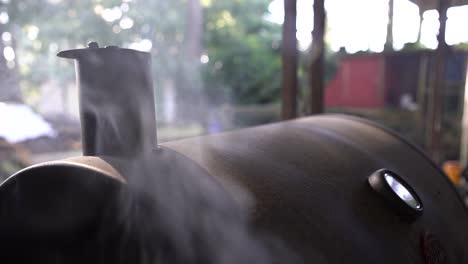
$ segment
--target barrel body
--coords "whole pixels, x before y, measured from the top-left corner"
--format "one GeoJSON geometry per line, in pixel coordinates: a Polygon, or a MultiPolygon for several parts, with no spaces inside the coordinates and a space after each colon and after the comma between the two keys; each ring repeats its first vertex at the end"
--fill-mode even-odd
{"type": "Polygon", "coordinates": [[[258,231],[277,236],[307,263],[389,263],[468,263],[468,215],[463,203],[449,181],[435,165],[418,149],[393,133],[379,126],[359,118],[337,115],[323,115],[207,136],[166,143],[161,147],[184,155],[203,168],[209,175],[223,184],[227,190],[246,189],[253,197],[254,205],[251,210],[251,224],[258,231]],[[395,172],[410,185],[420,198],[424,206],[422,214],[409,220],[401,216],[377,193],[368,185],[368,177],[374,172],[383,168],[395,172]]]}
{"type": "MultiPolygon", "coordinates": [[[[173,245],[172,257],[177,260],[185,250],[164,240],[182,234],[197,234],[197,241],[218,241],[214,243],[201,243],[204,247],[197,247],[197,252],[225,252],[231,240],[238,239],[245,226],[243,205],[248,205],[248,225],[263,242],[266,238],[282,241],[283,245],[276,254],[286,253],[294,260],[301,259],[302,263],[333,264],[349,263],[370,264],[378,263],[389,264],[464,264],[468,263],[468,213],[463,203],[447,177],[418,149],[388,130],[362,119],[337,115],[324,115],[166,143],[149,154],[133,159],[123,159],[119,157],[84,157],[32,166],[17,173],[0,185],[0,245],[10,248],[0,252],[0,259],[18,259],[18,252],[31,252],[40,241],[42,246],[37,252],[48,252],[40,262],[35,255],[22,254],[24,258],[34,257],[37,263],[50,263],[48,257],[59,253],[78,263],[107,263],[122,259],[119,252],[123,252],[135,263],[139,263],[140,245],[147,245],[140,220],[148,219],[147,226],[154,227],[156,234],[150,233],[147,241],[173,245]],[[395,204],[402,205],[403,200],[392,200],[378,191],[381,186],[373,181],[383,169],[398,175],[398,180],[406,184],[421,204],[421,210],[408,218],[395,204]],[[135,237],[125,250],[115,250],[121,246],[121,237],[101,236],[103,230],[122,230],[111,234],[131,234],[135,237]],[[82,254],[83,244],[90,248],[87,255],[82,254]],[[134,205],[145,210],[126,211],[134,205]],[[83,255],[86,261],[73,257],[83,255]],[[231,217],[239,217],[240,221],[232,221],[231,217]],[[209,229],[203,220],[209,219],[209,229]]],[[[180,263],[220,263],[213,259],[209,262],[188,258],[180,263]]],[[[241,250],[227,254],[233,258],[246,253],[241,250]]],[[[278,259],[277,263],[298,263],[278,259]]],[[[229,260],[234,263],[251,263],[235,260],[229,260]]],[[[16,263],[31,263],[27,260],[16,263]]],[[[231,249],[244,249],[236,246],[231,249]]]]}

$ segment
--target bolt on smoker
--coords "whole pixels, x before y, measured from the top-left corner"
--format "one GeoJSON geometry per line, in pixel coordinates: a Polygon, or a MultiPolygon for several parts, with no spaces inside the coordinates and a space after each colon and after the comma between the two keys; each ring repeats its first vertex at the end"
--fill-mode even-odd
{"type": "Polygon", "coordinates": [[[57,241],[93,226],[105,206],[106,199],[129,181],[126,162],[143,156],[152,160],[161,168],[175,170],[183,174],[198,173],[217,182],[228,192],[235,196],[238,188],[244,189],[253,196],[254,206],[250,210],[249,222],[253,230],[269,233],[280,239],[305,263],[361,263],[410,263],[433,264],[445,263],[468,264],[468,213],[452,185],[436,166],[417,148],[395,134],[380,126],[360,118],[341,115],[321,115],[218,134],[193,138],[156,145],[156,127],[149,53],[115,47],[100,48],[95,42],[86,48],[59,52],[58,56],[75,60],[80,97],[80,108],[84,156],[35,165],[18,172],[0,185],[0,236],[5,241],[35,241],[45,237],[54,237],[57,241]],[[70,207],[80,214],[69,214],[70,207]]]}

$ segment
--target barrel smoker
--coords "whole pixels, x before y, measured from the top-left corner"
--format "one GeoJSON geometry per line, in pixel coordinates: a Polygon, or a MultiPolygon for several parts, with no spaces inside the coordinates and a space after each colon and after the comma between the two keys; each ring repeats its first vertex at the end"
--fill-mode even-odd
{"type": "Polygon", "coordinates": [[[58,57],[75,59],[80,98],[83,156],[35,165],[15,173],[0,186],[0,240],[2,255],[25,255],[30,249],[42,255],[41,237],[54,238],[55,251],[63,250],[63,237],[75,237],[77,242],[90,229],[97,228],[99,212],[106,206],[106,200],[129,181],[124,162],[142,155],[148,157],[158,165],[154,173],[164,173],[169,167],[185,174],[198,173],[214,181],[235,198],[239,188],[250,194],[254,204],[249,210],[248,222],[252,229],[269,234],[279,239],[304,263],[349,263],[372,264],[379,263],[468,264],[468,213],[454,188],[437,166],[416,147],[384,127],[360,118],[343,115],[320,115],[217,134],[186,139],[157,145],[150,53],[110,46],[102,48],[91,42],[87,48],[59,52],[58,57]],[[78,213],[69,213],[70,207],[78,213]]]}

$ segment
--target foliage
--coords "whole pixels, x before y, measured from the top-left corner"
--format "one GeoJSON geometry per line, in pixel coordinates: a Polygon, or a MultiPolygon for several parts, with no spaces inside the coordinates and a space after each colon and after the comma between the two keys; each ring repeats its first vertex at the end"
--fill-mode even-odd
{"type": "Polygon", "coordinates": [[[417,42],[413,43],[409,42],[410,43],[407,43],[403,46],[402,51],[415,51],[427,49],[421,43],[417,42]]]}
{"type": "Polygon", "coordinates": [[[2,138],[0,138],[0,182],[1,182],[11,175],[16,172],[20,169],[30,164],[29,159],[26,151],[21,146],[17,145],[13,145],[7,142],[2,138]]]}
{"type": "Polygon", "coordinates": [[[126,47],[143,39],[151,41],[153,47],[152,52],[155,57],[159,67],[155,67],[155,77],[163,76],[175,71],[174,61],[180,61],[177,57],[177,53],[181,40],[176,40],[180,34],[183,22],[178,19],[179,11],[183,6],[181,1],[134,1],[100,0],[61,1],[39,0],[17,0],[10,2],[8,9],[11,20],[10,26],[17,43],[18,57],[27,60],[20,64],[20,70],[24,79],[34,88],[49,79],[62,80],[68,81],[73,80],[73,68],[64,66],[68,64],[64,60],[55,58],[54,53],[60,50],[82,47],[88,42],[96,41],[102,45],[115,45],[126,47]],[[132,28],[124,29],[118,24],[125,18],[130,18],[133,23],[132,28]],[[117,12],[112,19],[104,20],[104,12],[117,12]],[[37,38],[30,34],[34,30],[38,31],[37,38]],[[155,9],[157,14],[166,14],[166,16],[155,15],[155,9]]]}
{"type": "MultiPolygon", "coordinates": [[[[83,0],[77,1],[55,0],[5,0],[3,9],[7,11],[10,19],[1,32],[10,31],[14,40],[13,46],[17,55],[17,68],[21,75],[21,87],[30,95],[37,95],[38,87],[51,80],[56,80],[61,86],[74,81],[73,67],[67,61],[53,56],[60,50],[83,47],[88,41],[96,41],[102,45],[117,45],[123,47],[136,47],[144,41],[150,44],[153,57],[153,71],[158,94],[163,93],[162,88],[167,78],[175,81],[177,94],[186,94],[195,88],[199,69],[200,61],[190,61],[184,53],[185,25],[191,22],[186,19],[187,0],[83,0]],[[130,28],[121,27],[124,19],[132,22],[130,28]],[[115,17],[109,16],[113,12],[115,17]]],[[[281,27],[264,19],[270,0],[247,1],[243,0],[222,0],[218,1],[203,1],[203,48],[210,61],[203,65],[202,70],[203,90],[210,101],[223,102],[230,100],[239,103],[264,103],[277,100],[279,96],[280,74],[279,44],[281,37],[281,27]]]]}
{"type": "Polygon", "coordinates": [[[210,60],[204,69],[205,88],[212,101],[219,101],[227,97],[238,103],[244,104],[267,103],[277,100],[279,96],[281,64],[279,46],[281,39],[281,26],[267,21],[263,18],[268,7],[270,0],[241,1],[224,0],[222,1],[215,1],[209,6],[204,9],[205,20],[204,27],[205,32],[204,43],[210,60]]]}

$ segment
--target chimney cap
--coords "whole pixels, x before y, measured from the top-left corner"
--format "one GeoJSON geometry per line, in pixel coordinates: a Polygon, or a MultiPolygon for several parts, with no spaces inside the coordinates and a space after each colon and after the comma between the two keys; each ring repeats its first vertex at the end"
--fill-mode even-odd
{"type": "Polygon", "coordinates": [[[94,41],[87,43],[87,48],[77,49],[73,49],[61,51],[56,54],[59,57],[73,59],[77,59],[81,56],[89,54],[93,54],[96,55],[100,53],[104,53],[113,51],[124,52],[134,52],[139,53],[150,54],[147,52],[140,51],[132,49],[122,48],[121,48],[115,45],[110,45],[103,48],[104,47],[99,47],[98,43],[94,41]]]}

